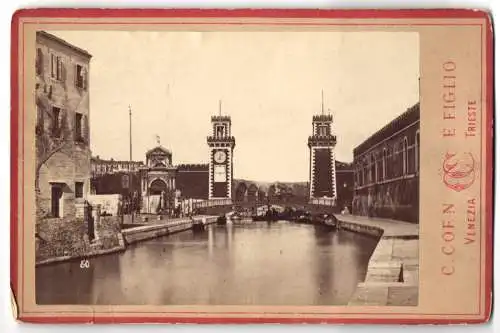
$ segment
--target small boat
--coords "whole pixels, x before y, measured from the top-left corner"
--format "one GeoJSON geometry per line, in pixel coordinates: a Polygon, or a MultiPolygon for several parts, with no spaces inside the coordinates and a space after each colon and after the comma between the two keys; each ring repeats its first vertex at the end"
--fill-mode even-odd
{"type": "Polygon", "coordinates": [[[328,214],[317,214],[312,217],[312,223],[317,224],[325,224],[326,219],[328,218],[328,214]]]}
{"type": "Polygon", "coordinates": [[[203,232],[205,230],[205,226],[202,221],[199,220],[194,222],[192,228],[193,232],[203,232]]]}
{"type": "Polygon", "coordinates": [[[235,213],[230,216],[230,220],[234,223],[240,222],[242,218],[238,213],[235,213]]]}
{"type": "Polygon", "coordinates": [[[324,223],[326,225],[330,227],[331,228],[336,229],[334,230],[338,229],[338,222],[334,215],[328,215],[325,220],[324,223]]]}
{"type": "Polygon", "coordinates": [[[218,225],[226,225],[227,223],[227,219],[225,215],[222,215],[217,218],[216,223],[218,225]]]}
{"type": "Polygon", "coordinates": [[[311,214],[306,213],[301,215],[300,215],[297,220],[298,223],[304,223],[308,224],[312,223],[312,219],[310,215],[311,214]]]}

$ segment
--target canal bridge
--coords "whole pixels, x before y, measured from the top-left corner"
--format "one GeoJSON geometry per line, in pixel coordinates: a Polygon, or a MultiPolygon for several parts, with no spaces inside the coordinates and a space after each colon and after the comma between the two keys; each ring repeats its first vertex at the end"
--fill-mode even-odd
{"type": "Polygon", "coordinates": [[[233,211],[245,211],[253,214],[264,211],[271,207],[279,209],[290,208],[304,210],[314,213],[337,213],[338,208],[330,205],[324,205],[320,203],[313,203],[309,202],[308,193],[308,183],[286,183],[282,182],[268,183],[262,183],[244,180],[235,180],[233,183],[232,199],[211,200],[211,203],[198,203],[196,212],[204,214],[221,214],[233,211]]]}

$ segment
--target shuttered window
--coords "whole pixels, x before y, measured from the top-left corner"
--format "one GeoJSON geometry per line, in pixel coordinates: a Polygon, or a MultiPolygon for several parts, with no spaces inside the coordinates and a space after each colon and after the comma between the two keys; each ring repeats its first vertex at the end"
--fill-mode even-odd
{"type": "Polygon", "coordinates": [[[87,89],[87,73],[86,68],[81,65],[77,64],[75,70],[75,83],[76,87],[83,89],[87,89]]]}
{"type": "Polygon", "coordinates": [[[64,74],[64,68],[62,58],[61,56],[57,56],[53,54],[51,54],[51,77],[57,80],[63,81],[65,75],[64,74]]]}
{"type": "Polygon", "coordinates": [[[52,107],[52,134],[57,137],[61,136],[60,135],[61,119],[60,120],[61,114],[61,109],[58,107],[52,107]]]}
{"type": "Polygon", "coordinates": [[[36,59],[36,74],[39,75],[43,74],[43,53],[41,48],[37,48],[36,59]]]}
{"type": "Polygon", "coordinates": [[[75,140],[77,141],[81,141],[83,140],[82,131],[82,114],[80,113],[75,113],[75,140]]]}

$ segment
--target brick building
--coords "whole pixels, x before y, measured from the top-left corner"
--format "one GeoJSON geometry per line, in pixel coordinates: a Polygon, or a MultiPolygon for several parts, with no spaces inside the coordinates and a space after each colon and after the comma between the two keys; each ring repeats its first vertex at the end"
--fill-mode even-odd
{"type": "Polygon", "coordinates": [[[141,191],[141,185],[140,168],[144,166],[143,161],[123,161],[115,160],[112,158],[108,160],[96,156],[91,158],[91,170],[90,193],[95,194],[120,194],[125,197],[134,194],[139,195],[141,191]]]}
{"type": "Polygon", "coordinates": [[[355,189],[353,204],[353,214],[391,218],[414,222],[418,222],[419,200],[419,129],[420,107],[419,102],[383,127],[354,149],[355,189]]]}
{"type": "Polygon", "coordinates": [[[86,51],[68,43],[62,39],[39,30],[36,35],[36,89],[35,93],[37,114],[36,127],[36,166],[35,183],[37,206],[37,217],[71,218],[83,212],[77,211],[76,207],[84,202],[85,197],[89,190],[90,169],[89,104],[89,82],[88,77],[91,55],[86,51]]]}
{"type": "Polygon", "coordinates": [[[337,197],[336,201],[337,211],[341,211],[344,207],[348,207],[349,211],[352,211],[352,204],[354,188],[354,172],[352,163],[341,162],[337,160],[335,163],[335,168],[337,188],[337,197]]]}

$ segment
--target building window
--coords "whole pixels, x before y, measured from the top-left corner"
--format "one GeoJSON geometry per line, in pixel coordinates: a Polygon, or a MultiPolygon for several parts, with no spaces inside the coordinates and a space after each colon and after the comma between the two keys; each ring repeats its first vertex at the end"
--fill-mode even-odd
{"type": "Polygon", "coordinates": [[[75,198],[83,198],[83,193],[84,183],[82,182],[75,182],[75,198]]]}
{"type": "Polygon", "coordinates": [[[405,175],[407,174],[409,170],[408,165],[408,142],[407,137],[405,137],[403,143],[403,154],[402,159],[403,175],[405,175]]]}
{"type": "Polygon", "coordinates": [[[320,125],[318,125],[318,132],[319,136],[326,136],[330,134],[330,129],[328,125],[322,124],[320,125]]]}
{"type": "Polygon", "coordinates": [[[86,83],[87,79],[86,74],[86,69],[81,65],[77,64],[76,67],[76,81],[75,83],[77,87],[82,89],[86,89],[86,83]]]}
{"type": "Polygon", "coordinates": [[[82,117],[83,117],[81,113],[75,113],[75,140],[78,141],[83,141],[82,124],[82,117]]]}
{"type": "Polygon", "coordinates": [[[217,125],[215,128],[215,132],[216,132],[215,134],[217,138],[222,138],[224,135],[224,126],[222,125],[217,125]]]}
{"type": "Polygon", "coordinates": [[[52,107],[52,132],[53,136],[58,137],[60,137],[61,131],[61,122],[60,124],[61,109],[58,107],[52,107]]]}
{"type": "Polygon", "coordinates": [[[41,75],[43,72],[43,53],[41,48],[37,48],[36,59],[36,73],[37,75],[41,75]]]}
{"type": "Polygon", "coordinates": [[[63,67],[62,58],[53,54],[51,54],[51,77],[57,80],[58,80],[62,81],[63,77],[63,67]]]}
{"type": "Polygon", "coordinates": [[[382,167],[382,179],[385,180],[387,176],[387,150],[385,147],[383,150],[382,167]]]}
{"type": "Polygon", "coordinates": [[[376,183],[378,178],[377,179],[378,174],[377,167],[377,163],[375,154],[372,154],[371,162],[372,174],[372,183],[376,183]]]}
{"type": "Polygon", "coordinates": [[[420,146],[419,139],[419,131],[417,131],[415,137],[415,173],[419,174],[419,144],[420,146]]]}

